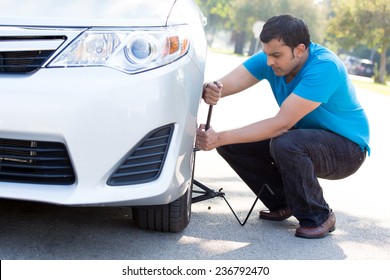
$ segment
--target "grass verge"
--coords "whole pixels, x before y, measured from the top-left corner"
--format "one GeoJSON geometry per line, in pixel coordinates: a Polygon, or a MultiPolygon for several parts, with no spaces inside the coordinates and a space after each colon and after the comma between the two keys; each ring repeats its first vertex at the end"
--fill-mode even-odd
{"type": "Polygon", "coordinates": [[[352,81],[354,85],[358,88],[360,88],[372,91],[389,96],[390,96],[390,86],[385,85],[381,84],[375,83],[370,79],[361,79],[354,77],[352,77],[352,81]]]}

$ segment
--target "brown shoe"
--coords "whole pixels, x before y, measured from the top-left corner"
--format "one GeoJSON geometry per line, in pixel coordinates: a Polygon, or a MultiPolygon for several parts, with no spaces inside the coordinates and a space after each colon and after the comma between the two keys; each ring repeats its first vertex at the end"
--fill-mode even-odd
{"type": "Polygon", "coordinates": [[[299,237],[312,239],[317,238],[322,238],[326,236],[331,232],[335,231],[335,226],[336,220],[335,216],[333,212],[331,212],[331,213],[325,222],[321,225],[317,227],[300,227],[296,229],[296,231],[295,236],[299,237]]]}
{"type": "Polygon", "coordinates": [[[285,208],[274,211],[264,210],[260,210],[259,217],[262,219],[274,221],[282,221],[292,216],[291,210],[288,208],[285,208]]]}

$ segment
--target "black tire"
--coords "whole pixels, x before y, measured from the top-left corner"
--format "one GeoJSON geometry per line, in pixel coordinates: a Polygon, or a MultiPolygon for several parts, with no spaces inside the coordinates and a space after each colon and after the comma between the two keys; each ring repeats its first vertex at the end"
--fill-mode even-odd
{"type": "Polygon", "coordinates": [[[188,225],[190,221],[191,213],[191,207],[192,193],[191,188],[188,188],[186,192],[180,197],[176,200],[171,203],[164,205],[147,206],[137,207],[132,208],[132,212],[133,218],[135,225],[141,229],[148,230],[163,232],[179,232],[185,229],[188,225]]]}

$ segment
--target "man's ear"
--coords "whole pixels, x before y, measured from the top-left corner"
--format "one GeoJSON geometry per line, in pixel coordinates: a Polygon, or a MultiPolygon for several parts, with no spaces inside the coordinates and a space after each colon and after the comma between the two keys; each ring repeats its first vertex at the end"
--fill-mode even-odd
{"type": "Polygon", "coordinates": [[[306,46],[302,43],[300,44],[295,48],[296,54],[296,56],[300,58],[301,57],[305,54],[306,48],[306,46]]]}

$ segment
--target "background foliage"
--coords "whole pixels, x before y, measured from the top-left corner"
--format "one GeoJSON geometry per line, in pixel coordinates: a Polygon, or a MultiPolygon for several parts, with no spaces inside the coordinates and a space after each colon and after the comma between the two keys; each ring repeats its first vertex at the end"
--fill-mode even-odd
{"type": "Polygon", "coordinates": [[[309,27],[312,41],[325,45],[337,53],[348,53],[357,57],[370,59],[375,61],[379,67],[375,78],[376,82],[386,83],[387,72],[390,68],[390,47],[390,0],[276,0],[272,1],[266,0],[194,0],[208,19],[206,31],[211,46],[217,33],[221,31],[226,31],[230,34],[230,38],[226,38],[226,42],[231,42],[234,48],[234,54],[244,54],[246,49],[249,49],[248,54],[252,54],[258,47],[258,34],[254,35],[252,29],[255,22],[260,21],[264,22],[272,16],[285,13],[292,14],[303,19],[309,27]]]}

